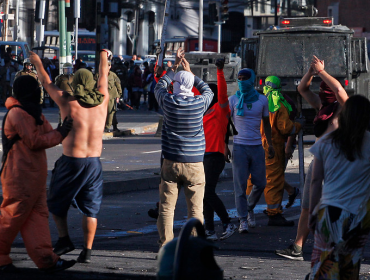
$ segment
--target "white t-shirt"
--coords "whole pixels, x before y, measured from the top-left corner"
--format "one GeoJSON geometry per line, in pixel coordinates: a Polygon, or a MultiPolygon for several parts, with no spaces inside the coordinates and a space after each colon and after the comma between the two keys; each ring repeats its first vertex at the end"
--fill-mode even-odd
{"type": "Polygon", "coordinates": [[[259,100],[251,104],[251,108],[249,104],[243,103],[244,116],[238,116],[237,113],[238,109],[236,107],[240,99],[235,95],[229,97],[229,104],[231,112],[232,117],[236,128],[239,134],[233,137],[233,142],[237,144],[248,145],[262,145],[261,137],[260,128],[262,117],[269,117],[268,102],[267,97],[261,94],[259,96],[259,100]]]}
{"type": "Polygon", "coordinates": [[[366,131],[363,142],[362,153],[362,158],[357,157],[353,162],[348,161],[343,154],[339,154],[339,150],[331,143],[332,139],[330,137],[331,133],[327,134],[319,140],[311,147],[310,151],[315,157],[323,162],[324,170],[324,182],[322,190],[321,207],[328,206],[334,206],[340,208],[357,215],[362,208],[365,207],[370,197],[370,132],[366,131]]]}

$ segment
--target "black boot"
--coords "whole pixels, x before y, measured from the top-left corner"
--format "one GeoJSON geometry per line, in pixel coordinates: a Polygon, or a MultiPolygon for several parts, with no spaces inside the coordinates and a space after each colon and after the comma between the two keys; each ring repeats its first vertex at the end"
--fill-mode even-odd
{"type": "Polygon", "coordinates": [[[278,213],[278,214],[271,216],[269,216],[268,226],[294,226],[294,221],[288,221],[281,215],[283,214],[278,213]]]}
{"type": "Polygon", "coordinates": [[[84,247],[79,256],[77,260],[77,262],[82,263],[90,263],[91,261],[91,251],[93,250],[89,249],[88,249],[84,247]]]}
{"type": "Polygon", "coordinates": [[[67,253],[74,250],[75,248],[69,236],[68,235],[64,237],[58,239],[57,243],[55,244],[53,252],[59,256],[67,253]]]}

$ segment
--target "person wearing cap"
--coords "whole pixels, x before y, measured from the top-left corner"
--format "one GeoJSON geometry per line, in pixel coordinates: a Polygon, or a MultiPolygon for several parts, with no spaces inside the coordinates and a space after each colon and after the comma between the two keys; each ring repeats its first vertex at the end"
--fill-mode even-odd
{"type": "MultiPolygon", "coordinates": [[[[113,124],[113,131],[117,131],[118,132],[120,131],[117,127],[118,122],[116,117],[117,105],[118,101],[122,94],[121,82],[117,75],[112,71],[111,70],[111,63],[112,62],[108,61],[109,74],[108,75],[108,83],[109,99],[108,110],[104,132],[109,133],[107,132],[112,132],[111,127],[113,124]]],[[[98,72],[95,76],[95,80],[98,80],[99,76],[98,72]]]]}
{"type": "Polygon", "coordinates": [[[63,154],[56,162],[52,174],[47,201],[48,207],[57,226],[59,239],[54,246],[54,252],[58,255],[62,255],[75,249],[74,245],[69,236],[67,216],[72,200],[83,215],[82,222],[82,228],[84,235],[83,249],[76,261],[83,263],[91,263],[91,253],[97,226],[97,216],[100,210],[102,200],[103,186],[102,166],[100,160],[102,149],[102,140],[109,99],[108,84],[108,58],[111,59],[112,53],[105,49],[100,51],[99,78],[97,86],[92,73],[86,69],[79,69],[74,75],[72,86],[74,90],[71,96],[53,84],[42,66],[41,60],[37,54],[30,52],[30,59],[38,71],[41,82],[61,110],[62,119],[69,115],[73,120],[73,126],[72,130],[62,143],[63,149],[63,154]]]}
{"type": "MultiPolygon", "coordinates": [[[[290,120],[289,116],[292,111],[292,107],[283,96],[281,93],[281,83],[279,78],[275,76],[270,76],[265,79],[265,85],[263,88],[263,92],[268,101],[269,115],[269,119],[271,126],[271,134],[272,142],[275,152],[275,156],[272,158],[268,158],[268,145],[263,125],[261,125],[262,144],[266,153],[265,161],[266,167],[266,179],[267,183],[264,192],[267,208],[267,212],[269,219],[268,226],[293,226],[295,221],[288,221],[282,216],[281,204],[283,196],[285,180],[284,176],[285,166],[285,140],[287,136],[297,134],[301,128],[301,124],[290,120]]],[[[251,192],[253,184],[249,179],[247,193],[251,192]]]]}
{"type": "Polygon", "coordinates": [[[55,146],[62,142],[68,134],[72,127],[72,119],[65,118],[64,124],[54,130],[42,113],[40,102],[41,91],[38,82],[29,75],[22,75],[15,80],[13,88],[13,95],[6,100],[6,106],[9,112],[4,116],[2,131],[3,154],[1,179],[3,194],[3,199],[0,209],[0,279],[7,279],[3,274],[7,272],[15,272],[16,268],[12,263],[10,256],[11,246],[18,233],[20,232],[29,256],[39,269],[48,272],[54,272],[66,269],[74,265],[75,261],[65,261],[53,252],[48,219],[48,208],[46,202],[47,161],[45,149],[55,146]]]}
{"type": "MultiPolygon", "coordinates": [[[[348,94],[338,80],[325,71],[325,66],[324,61],[319,59],[313,55],[311,65],[307,72],[303,77],[298,87],[298,91],[307,102],[318,112],[314,120],[314,131],[317,141],[322,137],[338,128],[338,117],[341,110],[348,98],[348,94]],[[316,74],[323,80],[320,84],[319,94],[314,93],[310,88],[313,78],[316,74]]],[[[277,255],[294,260],[303,260],[303,247],[306,241],[310,231],[308,226],[309,222],[309,212],[310,190],[313,166],[313,159],[309,166],[305,179],[304,187],[302,191],[301,204],[301,214],[299,220],[295,241],[286,248],[274,251],[277,255]]]]}
{"type": "Polygon", "coordinates": [[[185,58],[182,48],[179,48],[177,52],[174,65],[158,82],[155,88],[154,93],[159,105],[163,111],[162,146],[163,163],[161,169],[161,182],[159,188],[159,194],[160,198],[157,225],[160,239],[159,242],[160,247],[172,240],[174,236],[173,232],[174,214],[179,191],[182,185],[184,191],[188,209],[188,219],[193,217],[199,219],[203,224],[203,202],[205,187],[205,178],[203,162],[205,150],[205,138],[203,128],[203,116],[211,103],[213,98],[213,93],[207,84],[197,77],[192,73],[188,62],[185,58]],[[192,90],[193,86],[197,88],[201,95],[195,96],[192,90]],[[180,64],[181,63],[184,70],[177,73],[174,73],[180,64]],[[171,94],[167,88],[173,83],[171,94]]]}
{"type": "Polygon", "coordinates": [[[264,148],[266,146],[266,154],[269,159],[273,158],[275,153],[271,138],[271,128],[269,120],[268,100],[265,96],[258,93],[254,88],[255,74],[252,69],[244,68],[238,72],[238,85],[239,89],[234,96],[229,97],[229,104],[231,112],[231,116],[239,135],[234,135],[234,141],[232,157],[233,178],[234,184],[236,208],[240,222],[239,229],[239,233],[247,233],[249,229],[248,226],[248,220],[254,221],[254,214],[253,209],[260,198],[266,185],[265,153],[264,148]],[[249,196],[246,195],[247,183],[250,173],[252,177],[253,188],[249,196]],[[268,144],[263,147],[260,129],[261,121],[266,135],[265,140],[268,144]]]}
{"type": "Polygon", "coordinates": [[[33,70],[33,66],[29,58],[26,58],[23,63],[23,69],[21,70],[16,73],[15,78],[16,79],[21,76],[28,75],[36,79],[38,83],[41,90],[41,93],[40,104],[43,104],[43,107],[46,108],[45,104],[44,103],[44,94],[42,85],[38,77],[37,72],[36,70],[33,70]]]}
{"type": "MultiPolygon", "coordinates": [[[[63,64],[63,73],[59,75],[55,78],[55,85],[65,92],[71,96],[73,96],[73,89],[72,84],[74,75],[73,72],[73,66],[72,64],[67,62],[63,64]]],[[[59,116],[58,123],[61,123],[61,115],[59,110],[59,116]]]]}

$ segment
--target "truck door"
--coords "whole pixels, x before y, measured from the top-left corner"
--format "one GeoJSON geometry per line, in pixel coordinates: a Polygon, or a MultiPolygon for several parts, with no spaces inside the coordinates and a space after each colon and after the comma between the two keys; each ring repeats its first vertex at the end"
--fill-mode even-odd
{"type": "Polygon", "coordinates": [[[355,90],[355,94],[360,94],[365,95],[370,100],[370,81],[369,62],[367,46],[366,38],[351,38],[351,58],[352,74],[352,78],[353,86],[355,90]]]}
{"type": "Polygon", "coordinates": [[[351,41],[351,45],[352,51],[351,49],[352,59],[352,71],[354,74],[359,73],[366,73],[369,71],[368,67],[367,46],[366,42],[366,38],[352,38],[351,41]]]}

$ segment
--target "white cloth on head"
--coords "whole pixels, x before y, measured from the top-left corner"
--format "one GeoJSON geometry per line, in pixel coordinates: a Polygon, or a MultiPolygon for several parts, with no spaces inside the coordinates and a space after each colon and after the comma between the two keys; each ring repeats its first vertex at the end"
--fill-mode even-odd
{"type": "Polygon", "coordinates": [[[194,83],[194,75],[191,73],[187,71],[180,71],[174,76],[173,83],[173,94],[176,95],[181,95],[185,97],[193,97],[194,95],[193,91],[192,90],[194,83]]]}

